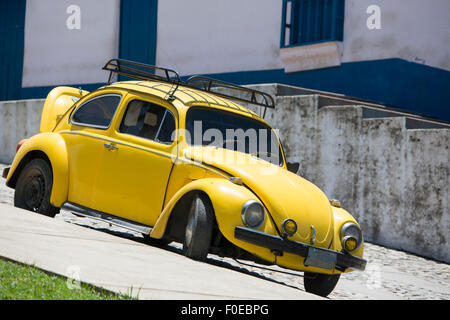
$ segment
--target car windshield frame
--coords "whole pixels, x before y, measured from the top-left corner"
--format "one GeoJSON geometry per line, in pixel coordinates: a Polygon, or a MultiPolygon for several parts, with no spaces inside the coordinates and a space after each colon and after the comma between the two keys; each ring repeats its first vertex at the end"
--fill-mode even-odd
{"type": "MultiPolygon", "coordinates": [[[[254,118],[218,108],[193,105],[187,110],[185,119],[186,143],[191,146],[201,146],[205,147],[210,146],[222,148],[245,153],[279,166],[283,167],[285,163],[284,151],[279,138],[274,129],[266,123],[254,118]],[[256,145],[257,151],[253,152],[255,147],[248,144],[246,139],[244,145],[245,150],[238,150],[238,146],[241,141],[236,139],[231,141],[226,139],[227,135],[226,129],[231,129],[233,130],[242,129],[242,133],[248,133],[248,129],[258,130],[258,134],[255,134],[258,141],[256,145]],[[216,144],[216,140],[212,141],[210,140],[204,141],[205,132],[209,129],[214,129],[217,133],[221,133],[223,139],[216,144]],[[267,134],[267,142],[265,151],[269,149],[266,153],[258,149],[261,129],[270,131],[271,137],[267,134]],[[201,127],[202,137],[200,141],[195,135],[196,130],[195,125],[195,121],[201,121],[201,127]],[[270,153],[271,149],[274,145],[275,138],[278,149],[278,153],[270,153]],[[245,127],[237,126],[237,124],[245,124],[245,127]],[[270,161],[274,158],[278,158],[276,162],[270,161]],[[219,124],[219,126],[212,126],[212,123],[219,124]],[[204,129],[205,119],[207,129],[204,129]],[[197,116],[192,118],[193,114],[197,116]],[[224,144],[220,145],[221,141],[224,144]],[[203,117],[198,117],[200,115],[203,117]]],[[[245,135],[245,139],[249,137],[245,135]]],[[[212,137],[215,138],[214,134],[212,137]]]]}

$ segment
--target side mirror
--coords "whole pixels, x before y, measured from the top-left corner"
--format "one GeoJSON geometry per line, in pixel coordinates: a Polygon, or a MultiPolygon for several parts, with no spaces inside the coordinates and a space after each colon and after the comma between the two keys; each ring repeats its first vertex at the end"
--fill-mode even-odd
{"type": "Polygon", "coordinates": [[[296,174],[298,172],[299,166],[300,164],[297,162],[287,162],[287,170],[296,174]]]}

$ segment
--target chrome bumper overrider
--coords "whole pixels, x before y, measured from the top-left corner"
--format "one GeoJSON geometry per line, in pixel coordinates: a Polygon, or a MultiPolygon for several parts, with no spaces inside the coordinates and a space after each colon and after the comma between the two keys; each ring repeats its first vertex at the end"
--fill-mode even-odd
{"type": "Polygon", "coordinates": [[[241,227],[235,227],[235,238],[247,242],[279,252],[285,252],[295,254],[305,258],[304,262],[306,266],[312,266],[331,270],[334,268],[343,271],[347,269],[364,270],[366,265],[367,261],[361,258],[345,253],[316,247],[299,242],[281,238],[282,237],[267,234],[262,232],[247,228],[241,227]]]}

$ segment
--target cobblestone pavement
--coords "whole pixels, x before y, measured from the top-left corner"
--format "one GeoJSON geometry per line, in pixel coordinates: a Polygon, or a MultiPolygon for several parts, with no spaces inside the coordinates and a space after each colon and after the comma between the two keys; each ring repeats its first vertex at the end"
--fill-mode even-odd
{"type": "MultiPolygon", "coordinates": [[[[404,252],[387,248],[371,243],[365,243],[364,257],[368,262],[366,270],[362,272],[353,272],[342,275],[335,290],[329,295],[330,299],[417,299],[423,300],[434,299],[446,300],[450,299],[450,265],[448,264],[428,259],[404,252]]],[[[247,262],[242,263],[229,258],[223,258],[213,255],[209,255],[208,263],[232,269],[286,285],[304,290],[303,284],[302,273],[284,269],[276,266],[260,266],[247,262]]],[[[111,225],[107,223],[86,218],[81,218],[63,210],[55,218],[62,219],[68,222],[110,233],[137,241],[143,242],[142,235],[120,228],[111,225]]],[[[13,198],[14,190],[7,188],[4,179],[0,177],[0,203],[13,204],[13,198]]],[[[162,248],[180,254],[181,245],[173,243],[162,248]]],[[[0,173],[4,166],[0,164],[0,173]]]]}

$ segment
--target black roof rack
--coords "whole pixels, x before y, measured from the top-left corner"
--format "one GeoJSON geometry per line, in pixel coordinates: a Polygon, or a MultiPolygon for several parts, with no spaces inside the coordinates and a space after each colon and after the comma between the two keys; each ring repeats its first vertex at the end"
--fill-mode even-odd
{"type": "Polygon", "coordinates": [[[272,96],[264,92],[244,87],[218,80],[201,76],[192,76],[184,82],[181,82],[179,74],[175,71],[170,69],[149,65],[121,59],[110,59],[102,69],[110,72],[108,84],[110,84],[113,73],[136,79],[145,80],[155,80],[165,82],[174,86],[168,94],[168,99],[173,99],[174,95],[180,84],[189,87],[214,94],[226,98],[259,106],[266,108],[275,108],[274,100],[272,96]],[[236,92],[237,96],[214,91],[213,92],[212,88],[226,88],[236,92]],[[155,74],[157,72],[162,73],[162,75],[155,74]]]}
{"type": "Polygon", "coordinates": [[[274,98],[271,95],[264,92],[240,86],[226,82],[202,76],[192,76],[182,84],[193,88],[212,93],[216,95],[234,100],[268,108],[275,108],[274,98]],[[236,96],[219,92],[213,91],[212,88],[223,88],[230,89],[235,91],[240,95],[236,96]]]}
{"type": "Polygon", "coordinates": [[[173,95],[181,82],[179,74],[175,71],[170,69],[139,63],[132,61],[121,59],[110,59],[102,69],[110,72],[108,83],[109,85],[111,81],[113,73],[136,79],[145,80],[155,80],[165,82],[173,85],[172,90],[168,93],[169,99],[173,99],[173,95]],[[163,74],[158,76],[157,72],[163,74]]]}

